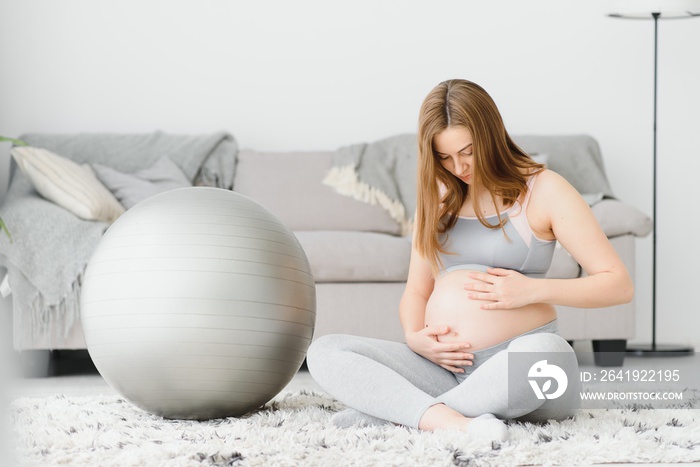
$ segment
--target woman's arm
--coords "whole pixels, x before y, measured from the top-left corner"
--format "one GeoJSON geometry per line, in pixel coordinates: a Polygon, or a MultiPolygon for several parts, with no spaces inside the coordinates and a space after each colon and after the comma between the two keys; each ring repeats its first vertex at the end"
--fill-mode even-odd
{"type": "Polygon", "coordinates": [[[588,276],[571,280],[549,279],[540,287],[538,301],[540,302],[586,308],[603,307],[626,303],[632,300],[634,293],[634,286],[626,267],[603,231],[588,205],[574,188],[561,176],[548,170],[544,175],[536,201],[548,214],[551,231],[560,244],[569,252],[587,274],[588,276]]]}
{"type": "Polygon", "coordinates": [[[471,364],[472,354],[466,353],[471,344],[458,342],[440,343],[436,337],[449,333],[451,329],[447,326],[437,326],[425,327],[425,316],[426,306],[434,287],[434,280],[428,263],[413,246],[406,287],[399,306],[399,314],[407,345],[416,353],[450,371],[457,372],[463,372],[462,366],[471,364]]]}
{"type": "Polygon", "coordinates": [[[510,309],[534,303],[544,303],[583,308],[594,308],[610,306],[630,302],[634,293],[633,282],[624,264],[602,230],[590,208],[575,189],[562,177],[554,172],[546,171],[539,175],[533,191],[527,213],[529,222],[538,237],[556,239],[582,267],[588,276],[574,279],[536,279],[528,278],[516,272],[503,269],[489,269],[487,274],[474,273],[473,278],[481,280],[482,284],[464,286],[471,291],[470,297],[492,301],[481,307],[485,309],[510,309]]]}
{"type": "Polygon", "coordinates": [[[414,246],[411,252],[408,277],[405,289],[399,307],[399,317],[405,334],[420,331],[425,327],[425,311],[427,302],[432,292],[434,285],[434,281],[427,262],[423,259],[414,246]]]}

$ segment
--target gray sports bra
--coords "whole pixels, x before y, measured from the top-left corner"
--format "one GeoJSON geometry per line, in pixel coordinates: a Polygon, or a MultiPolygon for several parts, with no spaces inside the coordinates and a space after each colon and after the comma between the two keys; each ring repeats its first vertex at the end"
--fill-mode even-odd
{"type": "MultiPolygon", "coordinates": [[[[501,229],[490,229],[482,225],[477,217],[459,217],[455,225],[441,238],[447,251],[454,254],[439,254],[443,265],[442,274],[457,269],[473,269],[483,271],[489,266],[514,270],[531,277],[544,277],[551,265],[556,243],[554,240],[548,241],[537,238],[531,228],[527,219],[526,212],[536,175],[528,179],[528,191],[522,204],[516,201],[513,206],[500,215],[508,220],[504,227],[507,238],[501,229]]],[[[497,221],[497,215],[486,217],[491,222],[497,221]]]]}

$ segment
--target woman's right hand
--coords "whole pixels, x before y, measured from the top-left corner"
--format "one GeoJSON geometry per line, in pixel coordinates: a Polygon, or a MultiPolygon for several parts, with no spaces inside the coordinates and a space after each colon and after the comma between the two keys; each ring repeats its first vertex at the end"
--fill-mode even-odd
{"type": "Polygon", "coordinates": [[[456,373],[463,373],[464,369],[460,367],[472,365],[473,354],[469,353],[470,344],[454,342],[445,343],[439,342],[438,336],[445,335],[450,332],[449,326],[428,326],[418,331],[409,333],[405,335],[407,345],[416,353],[447,370],[456,373]]]}

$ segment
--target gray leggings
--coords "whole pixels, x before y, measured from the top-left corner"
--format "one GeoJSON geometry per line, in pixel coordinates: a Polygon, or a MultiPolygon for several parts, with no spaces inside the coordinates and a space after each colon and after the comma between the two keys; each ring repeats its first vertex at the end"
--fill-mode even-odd
{"type": "MultiPolygon", "coordinates": [[[[556,333],[556,320],[540,327],[492,347],[474,352],[474,364],[463,374],[453,373],[415,353],[404,343],[347,335],[329,335],[318,338],[311,345],[307,354],[307,364],[312,377],[325,391],[344,404],[366,414],[406,426],[417,428],[420,420],[426,410],[435,404],[442,403],[470,418],[489,412],[502,419],[514,419],[539,423],[551,419],[560,420],[570,417],[578,406],[573,396],[578,396],[578,391],[568,391],[571,396],[541,400],[536,398],[527,380],[523,378],[521,391],[510,387],[511,398],[509,405],[508,352],[573,352],[571,346],[556,333]],[[521,398],[514,402],[513,396],[521,398]]],[[[575,386],[579,381],[571,381],[575,386]]]]}

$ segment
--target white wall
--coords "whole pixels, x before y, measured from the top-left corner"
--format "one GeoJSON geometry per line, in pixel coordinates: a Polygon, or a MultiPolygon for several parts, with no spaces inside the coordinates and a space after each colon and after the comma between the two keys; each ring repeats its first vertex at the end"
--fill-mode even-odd
{"type": "MultiPolygon", "coordinates": [[[[0,0],[0,135],[16,136],[25,131],[68,132],[86,131],[135,132],[156,130],[193,133],[225,129],[233,133],[242,146],[260,149],[327,149],[415,130],[418,106],[431,87],[447,78],[464,77],[482,84],[498,102],[511,133],[590,133],[600,141],[612,185],[618,197],[651,214],[652,156],[653,22],[610,19],[606,0],[421,0],[288,1],[182,0],[61,0],[0,0]]],[[[694,217],[694,183],[700,168],[700,18],[661,22],[659,72],[658,341],[700,345],[700,318],[696,293],[700,255],[695,230],[685,225],[694,217]]],[[[650,341],[651,240],[638,241],[637,295],[638,305],[637,342],[650,341]]]]}

